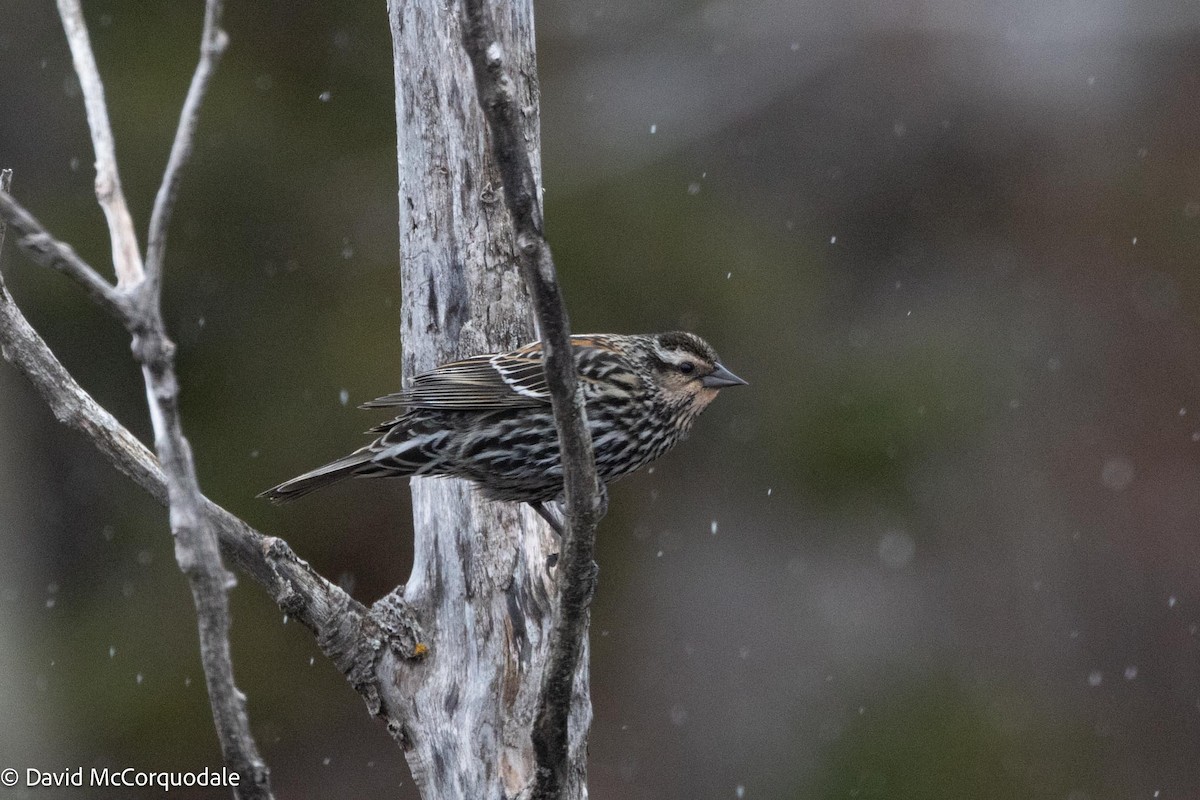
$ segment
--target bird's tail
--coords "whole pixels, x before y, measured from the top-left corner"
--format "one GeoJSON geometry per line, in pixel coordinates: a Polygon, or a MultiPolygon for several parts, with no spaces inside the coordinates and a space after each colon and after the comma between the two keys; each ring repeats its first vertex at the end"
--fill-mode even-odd
{"type": "Polygon", "coordinates": [[[369,466],[376,453],[365,447],[355,452],[284,482],[262,493],[257,497],[265,497],[275,503],[282,503],[297,499],[313,491],[341,481],[356,474],[369,474],[373,472],[369,466]]]}

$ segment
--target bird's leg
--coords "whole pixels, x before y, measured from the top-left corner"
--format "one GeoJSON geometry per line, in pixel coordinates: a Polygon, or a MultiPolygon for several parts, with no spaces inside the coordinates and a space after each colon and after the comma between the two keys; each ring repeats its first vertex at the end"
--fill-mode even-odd
{"type": "MultiPolygon", "coordinates": [[[[530,506],[545,520],[546,520],[561,540],[565,530],[565,497],[561,494],[554,500],[549,502],[531,502],[530,506]],[[554,510],[549,507],[553,502],[554,510]]],[[[608,490],[605,484],[598,482],[597,487],[596,500],[597,518],[603,518],[607,513],[609,502],[608,490]]]]}
{"type": "MultiPolygon", "coordinates": [[[[545,502],[533,502],[528,504],[548,523],[555,533],[557,541],[561,543],[564,533],[563,523],[561,517],[561,505],[555,504],[560,511],[560,513],[556,515],[545,502]]],[[[547,556],[546,569],[551,571],[556,566],[559,558],[559,553],[555,552],[547,556]]]]}
{"type": "MultiPolygon", "coordinates": [[[[554,509],[552,511],[548,502],[536,502],[530,503],[531,507],[551,526],[561,544],[565,529],[565,498],[561,496],[553,501],[554,509]]],[[[607,486],[598,482],[596,500],[597,518],[603,518],[607,512],[609,501],[607,486]]],[[[552,553],[547,560],[547,569],[555,568],[559,557],[559,553],[552,553]]]]}
{"type": "Polygon", "coordinates": [[[529,504],[552,528],[561,542],[564,533],[564,529],[561,516],[553,513],[545,502],[534,502],[529,504]]]}

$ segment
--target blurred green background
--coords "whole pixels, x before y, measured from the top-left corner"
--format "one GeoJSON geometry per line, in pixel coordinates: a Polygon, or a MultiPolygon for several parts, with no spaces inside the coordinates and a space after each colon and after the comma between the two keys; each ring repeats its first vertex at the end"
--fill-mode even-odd
{"type": "MultiPolygon", "coordinates": [[[[702,333],[751,388],[724,393],[689,441],[649,471],[616,485],[600,539],[601,583],[593,620],[593,798],[1200,798],[1200,397],[1200,103],[1200,6],[1170,2],[924,2],[576,0],[538,3],[547,222],[576,330],[636,332],[682,327],[702,333]]],[[[229,50],[212,89],[170,240],[166,311],[180,350],[183,408],[205,491],[369,602],[408,577],[411,533],[405,484],[358,482],[279,510],[253,498],[260,490],[353,448],[377,417],[354,406],[399,387],[395,134],[391,53],[384,2],[228,4],[229,50]]],[[[0,368],[0,767],[190,769],[220,763],[198,663],[190,595],[174,564],[164,513],[65,430],[7,365],[0,368]]],[[[245,579],[235,593],[235,668],[280,797],[416,797],[401,754],[309,638],[245,579]]],[[[9,0],[0,29],[0,167],[14,168],[16,197],[98,268],[110,265],[81,99],[53,3],[9,0]]],[[[143,232],[197,51],[200,2],[86,2],[133,214],[143,232]]],[[[142,437],[148,432],[144,399],[125,335],[65,280],[32,266],[8,244],[2,263],[19,304],[86,388],[142,437]]],[[[60,796],[139,796],[75,790],[60,796]]]]}

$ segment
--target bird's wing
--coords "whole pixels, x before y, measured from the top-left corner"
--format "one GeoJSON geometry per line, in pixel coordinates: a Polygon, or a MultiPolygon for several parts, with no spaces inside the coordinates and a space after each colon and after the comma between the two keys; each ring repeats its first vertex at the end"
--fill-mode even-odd
{"type": "MultiPolygon", "coordinates": [[[[377,408],[402,406],[414,409],[447,410],[492,410],[545,406],[551,402],[543,371],[543,351],[540,342],[534,342],[517,350],[504,353],[482,355],[444,364],[414,377],[408,389],[365,403],[362,408],[377,408]]],[[[602,346],[601,340],[592,336],[574,336],[571,343],[576,352],[602,346]]]]}

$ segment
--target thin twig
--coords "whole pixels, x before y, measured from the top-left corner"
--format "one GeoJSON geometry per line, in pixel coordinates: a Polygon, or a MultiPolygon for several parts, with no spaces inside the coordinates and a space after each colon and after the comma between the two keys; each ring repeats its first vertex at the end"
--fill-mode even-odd
{"type": "Polygon", "coordinates": [[[119,289],[129,289],[143,279],[143,268],[134,225],[121,186],[115,153],[115,147],[103,88],[79,0],[58,0],[58,7],[82,91],[96,158],[96,195],[107,219],[112,246],[113,264],[119,289]]]}
{"type": "Polygon", "coordinates": [[[223,5],[219,0],[211,0],[206,5],[205,17],[200,49],[200,57],[187,94],[161,186],[157,193],[150,221],[145,268],[148,282],[153,286],[160,285],[168,231],[183,167],[190,158],[201,107],[213,74],[228,43],[228,35],[220,28],[223,5]]]}
{"type": "MultiPolygon", "coordinates": [[[[176,561],[189,582],[197,614],[201,660],[216,728],[225,763],[243,777],[235,794],[244,800],[272,798],[268,771],[250,731],[244,697],[235,684],[230,650],[228,592],[234,581],[222,562],[217,536],[205,511],[190,445],[184,433],[179,408],[179,389],[174,360],[175,347],[167,335],[161,310],[162,252],[179,178],[191,151],[191,142],[205,88],[227,37],[219,28],[222,0],[207,0],[200,59],[184,107],[156,204],[151,237],[155,245],[149,278],[136,286],[136,308],[130,327],[134,337],[133,352],[142,365],[157,453],[166,481],[171,529],[175,539],[176,561]]],[[[86,42],[87,33],[80,20],[78,38],[86,42]]],[[[73,26],[64,19],[65,28],[73,26]]]]}
{"type": "Polygon", "coordinates": [[[566,502],[566,522],[560,556],[558,598],[533,733],[537,773],[532,798],[558,798],[564,783],[569,753],[569,715],[576,670],[588,624],[588,610],[595,586],[594,546],[596,525],[602,515],[592,447],[569,338],[569,323],[549,247],[544,238],[537,184],[526,148],[513,88],[484,0],[466,0],[467,17],[463,42],[473,64],[479,100],[490,126],[493,152],[501,174],[504,196],[513,221],[522,276],[531,294],[545,353],[545,368],[560,444],[566,502]]]}
{"type": "Polygon", "coordinates": [[[53,238],[45,228],[4,189],[0,188],[0,219],[8,223],[16,235],[16,243],[36,263],[63,273],[78,283],[97,304],[111,314],[124,325],[128,325],[130,318],[130,306],[128,297],[109,284],[98,272],[77,255],[71,247],[53,238]]]}
{"type": "Polygon", "coordinates": [[[83,93],[97,161],[97,196],[109,220],[118,286],[132,293],[133,304],[125,324],[133,336],[133,352],[142,366],[157,454],[165,480],[176,559],[190,586],[197,614],[201,658],[213,716],[225,763],[242,777],[234,793],[243,800],[272,798],[268,771],[250,731],[244,697],[235,685],[230,654],[228,592],[233,582],[222,561],[217,536],[204,508],[190,446],[184,435],[178,405],[179,388],[174,366],[174,346],[167,337],[161,310],[162,258],[167,228],[181,171],[187,161],[203,94],[227,37],[219,28],[222,0],[207,0],[200,59],[183,110],[152,220],[152,279],[147,282],[118,175],[114,144],[101,82],[79,0],[57,0],[83,93]]]}
{"type": "MultiPolygon", "coordinates": [[[[223,553],[268,591],[282,610],[314,633],[323,650],[370,703],[377,690],[350,673],[353,666],[367,655],[378,653],[378,638],[366,609],[300,559],[279,539],[265,536],[223,508],[202,497],[202,510],[219,537],[223,553]]],[[[168,483],[155,455],[86,392],[64,368],[22,314],[7,291],[0,274],[0,352],[37,390],[61,424],[84,435],[110,464],[162,504],[168,504],[168,483]]],[[[395,652],[407,660],[421,656],[417,644],[424,638],[414,618],[394,619],[394,626],[410,634],[402,641],[388,642],[395,652]]]]}

